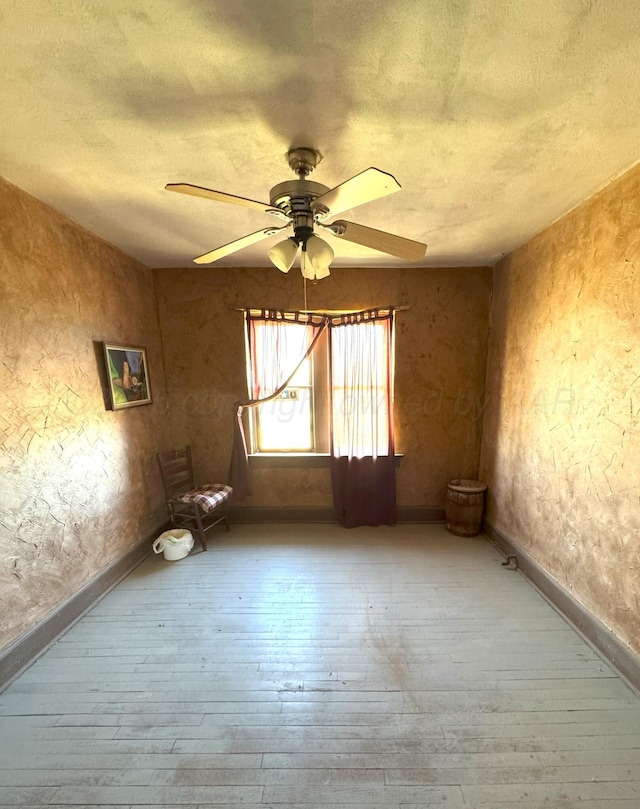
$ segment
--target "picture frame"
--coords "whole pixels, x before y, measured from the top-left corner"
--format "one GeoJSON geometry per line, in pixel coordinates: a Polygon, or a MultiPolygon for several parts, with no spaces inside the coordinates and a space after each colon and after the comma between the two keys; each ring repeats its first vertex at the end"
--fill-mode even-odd
{"type": "Polygon", "coordinates": [[[111,409],[118,410],[152,403],[148,362],[145,348],[104,342],[103,346],[111,409]]]}

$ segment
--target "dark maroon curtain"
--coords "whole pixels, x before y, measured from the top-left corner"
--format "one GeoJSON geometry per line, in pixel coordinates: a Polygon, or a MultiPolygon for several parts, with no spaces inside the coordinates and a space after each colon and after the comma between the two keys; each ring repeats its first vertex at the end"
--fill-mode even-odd
{"type": "Polygon", "coordinates": [[[396,493],[395,456],[387,456],[355,458],[344,457],[333,457],[331,462],[333,497],[337,517],[341,525],[347,528],[362,526],[374,526],[396,524],[396,493]]]}
{"type": "Polygon", "coordinates": [[[394,314],[392,309],[363,311],[330,319],[330,357],[333,497],[337,518],[343,527],[372,526],[397,522],[396,503],[395,455],[393,428],[393,328],[394,314]]]}

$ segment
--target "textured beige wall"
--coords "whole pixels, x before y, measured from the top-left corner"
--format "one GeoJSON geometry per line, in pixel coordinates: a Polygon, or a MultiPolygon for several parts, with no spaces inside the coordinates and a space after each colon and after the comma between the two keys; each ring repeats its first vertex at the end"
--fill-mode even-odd
{"type": "Polygon", "coordinates": [[[0,181],[0,343],[2,350],[0,372],[0,648],[30,628],[109,563],[117,559],[166,519],[154,454],[158,444],[164,443],[164,380],[151,272],[16,188],[0,181]],[[147,346],[152,389],[158,403],[115,412],[105,410],[93,341],[123,341],[147,346]]]}
{"type": "Polygon", "coordinates": [[[501,262],[495,270],[490,357],[487,378],[488,403],[483,434],[482,472],[490,486],[488,516],[491,523],[525,550],[619,636],[640,652],[640,168],[636,168],[501,262]]]}
{"type": "MultiPolygon", "coordinates": [[[[406,454],[398,471],[398,503],[406,506],[444,505],[447,481],[456,476],[475,476],[478,470],[492,271],[486,268],[446,269],[377,269],[333,269],[331,277],[307,288],[307,308],[359,309],[379,305],[405,305],[411,307],[397,315],[396,411],[397,449],[406,454]]],[[[238,307],[304,309],[303,284],[298,269],[284,275],[274,269],[157,269],[156,282],[164,347],[173,439],[194,445],[194,460],[198,478],[226,480],[230,450],[233,403],[246,395],[243,323],[238,307]]],[[[253,469],[253,494],[244,504],[260,506],[330,506],[332,501],[329,469],[269,469],[253,469]]]]}

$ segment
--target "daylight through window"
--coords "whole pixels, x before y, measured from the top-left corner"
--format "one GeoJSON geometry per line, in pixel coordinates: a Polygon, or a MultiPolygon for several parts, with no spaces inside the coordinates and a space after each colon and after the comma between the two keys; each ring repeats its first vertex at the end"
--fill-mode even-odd
{"type": "Polygon", "coordinates": [[[247,359],[249,394],[254,401],[274,397],[249,409],[250,447],[252,453],[326,453],[330,451],[332,433],[334,454],[352,457],[375,457],[393,452],[390,442],[391,407],[393,383],[393,346],[390,337],[390,315],[387,319],[343,323],[338,317],[318,336],[319,325],[294,320],[247,317],[247,359]],[[308,350],[315,338],[313,351],[308,350]]]}

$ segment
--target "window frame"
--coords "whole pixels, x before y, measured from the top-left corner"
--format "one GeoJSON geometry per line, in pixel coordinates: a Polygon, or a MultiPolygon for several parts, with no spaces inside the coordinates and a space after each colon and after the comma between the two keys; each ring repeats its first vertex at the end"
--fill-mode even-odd
{"type": "Polygon", "coordinates": [[[304,362],[308,363],[308,381],[305,385],[297,384],[290,384],[276,397],[270,401],[252,408],[252,446],[255,454],[275,453],[280,454],[304,454],[315,453],[316,441],[314,412],[315,408],[314,371],[313,355],[309,355],[304,362]],[[276,448],[271,441],[271,446],[267,446],[270,442],[266,441],[265,434],[265,424],[267,420],[261,410],[275,407],[278,401],[296,401],[299,397],[286,395],[294,391],[303,391],[308,392],[308,403],[309,413],[308,436],[309,440],[307,446],[276,448]]]}
{"type": "MultiPolygon", "coordinates": [[[[259,405],[249,407],[249,419],[248,454],[254,464],[261,466],[328,466],[331,456],[331,422],[332,394],[330,378],[330,329],[326,328],[319,338],[309,358],[312,371],[310,410],[311,449],[261,449],[259,438],[259,405]]],[[[249,332],[248,327],[245,332],[247,387],[250,398],[252,388],[249,332]]],[[[323,311],[308,314],[330,318],[361,313],[334,311],[323,311]]],[[[393,338],[389,360],[391,364],[391,377],[394,381],[395,352],[396,347],[393,338]]],[[[392,381],[391,418],[394,418],[393,406],[394,394],[392,381]]],[[[395,450],[394,454],[398,463],[403,454],[395,450]]],[[[283,393],[297,386],[291,385],[284,389],[283,393]]],[[[242,310],[247,314],[261,310],[242,310]]],[[[285,313],[282,319],[287,320],[289,316],[285,313]]],[[[388,308],[392,314],[395,308],[388,308]]]]}
{"type": "MultiPolygon", "coordinates": [[[[329,343],[328,328],[319,337],[313,352],[308,357],[311,371],[310,392],[310,426],[311,434],[310,449],[261,449],[259,408],[269,404],[255,406],[248,408],[249,434],[249,455],[254,459],[297,459],[328,459],[330,455],[330,395],[329,372],[329,343]]],[[[251,369],[250,346],[248,330],[245,330],[245,363],[248,395],[251,396],[251,369]]],[[[286,387],[283,393],[297,385],[286,387]]],[[[322,461],[319,465],[325,465],[322,461]]]]}

